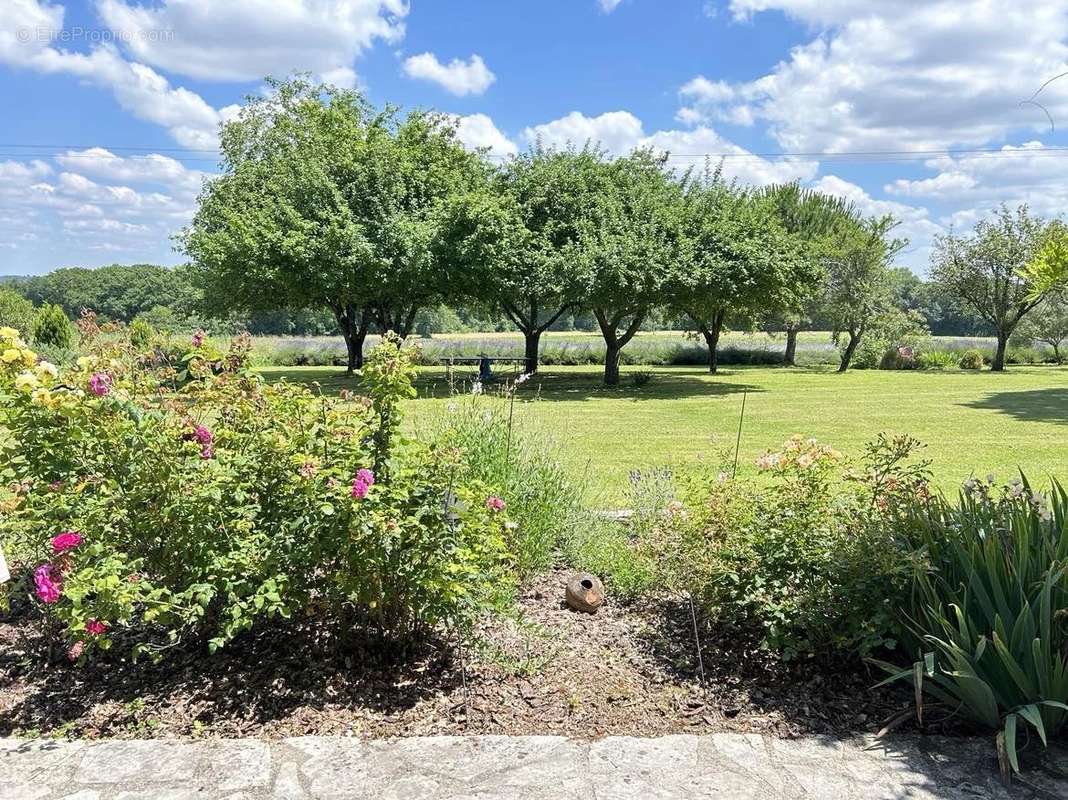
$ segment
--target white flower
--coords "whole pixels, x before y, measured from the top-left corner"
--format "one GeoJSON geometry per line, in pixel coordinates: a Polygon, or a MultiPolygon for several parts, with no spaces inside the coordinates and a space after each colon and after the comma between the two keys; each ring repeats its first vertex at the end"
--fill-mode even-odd
{"type": "Polygon", "coordinates": [[[483,392],[483,387],[481,381],[476,381],[472,384],[471,393],[473,395],[481,395],[483,392]]]}

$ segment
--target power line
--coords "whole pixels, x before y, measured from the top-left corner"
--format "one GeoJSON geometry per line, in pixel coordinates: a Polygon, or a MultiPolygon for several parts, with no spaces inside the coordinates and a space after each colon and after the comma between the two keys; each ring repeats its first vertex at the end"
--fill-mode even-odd
{"type": "MultiPolygon", "coordinates": [[[[668,153],[668,160],[683,160],[687,159],[743,161],[752,159],[775,161],[803,159],[817,159],[832,163],[891,163],[930,159],[935,157],[996,159],[1029,158],[1060,158],[1068,156],[1068,145],[1036,149],[1007,149],[995,147],[894,150],[739,152],[668,153]]],[[[98,159],[102,157],[99,153],[83,152],[87,150],[106,150],[111,153],[131,153],[135,158],[143,154],[169,154],[173,160],[188,163],[219,163],[219,150],[204,148],[162,147],[123,145],[71,145],[0,142],[0,158],[33,158],[98,159]],[[213,158],[193,154],[209,154],[217,156],[213,158]]],[[[492,159],[505,160],[511,156],[499,154],[487,154],[492,159]]]]}

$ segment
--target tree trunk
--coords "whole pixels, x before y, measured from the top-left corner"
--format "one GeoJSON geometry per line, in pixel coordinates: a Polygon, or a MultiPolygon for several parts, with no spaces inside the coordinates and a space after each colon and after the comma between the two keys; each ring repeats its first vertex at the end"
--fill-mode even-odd
{"type": "Polygon", "coordinates": [[[411,333],[414,326],[416,316],[420,308],[417,303],[407,307],[391,308],[379,305],[376,312],[378,323],[382,333],[392,331],[402,340],[406,340],[411,333]]]}
{"type": "Polygon", "coordinates": [[[363,367],[363,347],[368,331],[371,314],[365,309],[358,309],[353,305],[349,304],[342,310],[337,307],[333,309],[338,326],[346,345],[347,355],[347,371],[351,373],[363,367]]]}
{"type": "Polygon", "coordinates": [[[540,337],[543,332],[541,328],[536,328],[532,330],[524,331],[525,345],[525,371],[530,374],[537,373],[539,362],[539,353],[540,337]]]}
{"type": "Polygon", "coordinates": [[[619,369],[620,351],[633,337],[640,327],[645,315],[645,310],[639,310],[634,312],[630,323],[622,335],[618,335],[618,326],[630,314],[622,311],[610,320],[604,310],[595,308],[593,311],[606,344],[604,383],[608,386],[617,386],[619,382],[619,369]]]}
{"type": "Polygon", "coordinates": [[[606,342],[606,350],[604,370],[604,383],[608,386],[617,386],[619,383],[620,371],[619,373],[620,346],[614,342],[606,342]]]}
{"type": "Polygon", "coordinates": [[[705,340],[709,351],[708,360],[709,373],[713,374],[717,373],[718,357],[718,343],[721,333],[725,316],[725,311],[718,311],[713,314],[710,324],[698,320],[694,315],[690,314],[691,320],[697,325],[705,340]]]}
{"type": "Polygon", "coordinates": [[[1005,356],[1009,334],[1008,332],[999,331],[997,335],[997,344],[995,354],[991,366],[991,371],[1005,371],[1005,356]]]}
{"type": "Polygon", "coordinates": [[[849,332],[849,340],[841,358],[840,365],[837,371],[842,374],[847,370],[857,347],[860,341],[860,335],[849,332]]]}
{"type": "Polygon", "coordinates": [[[796,349],[798,334],[798,329],[790,325],[786,330],[787,335],[783,361],[784,366],[796,366],[796,349]]]}

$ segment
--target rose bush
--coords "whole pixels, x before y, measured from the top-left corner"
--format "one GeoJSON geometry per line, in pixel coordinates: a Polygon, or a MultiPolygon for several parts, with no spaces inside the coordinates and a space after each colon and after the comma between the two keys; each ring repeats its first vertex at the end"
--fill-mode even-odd
{"type": "Polygon", "coordinates": [[[29,594],[74,658],[111,645],[121,633],[140,652],[161,653],[184,637],[202,637],[213,650],[253,627],[295,615],[332,620],[346,630],[365,630],[400,639],[441,623],[466,624],[506,583],[505,513],[487,506],[488,491],[473,481],[458,481],[460,451],[423,447],[396,436],[400,398],[410,394],[414,369],[410,353],[388,338],[370,356],[365,378],[372,399],[348,402],[285,383],[269,385],[244,367],[248,343],[239,339],[228,354],[208,352],[199,334],[177,362],[135,349],[123,328],[100,335],[94,324],[82,324],[84,355],[68,370],[39,362],[12,329],[0,330],[0,391],[6,435],[0,450],[6,482],[0,540],[15,566],[14,591],[29,594]]]}
{"type": "Polygon", "coordinates": [[[778,450],[764,454],[756,463],[763,474],[756,478],[731,478],[729,469],[698,468],[673,475],[671,485],[656,493],[657,504],[646,512],[639,505],[633,519],[639,555],[654,566],[658,583],[689,594],[713,624],[754,632],[762,647],[792,658],[835,652],[849,652],[865,655],[882,647],[894,647],[901,629],[897,610],[913,570],[910,555],[899,553],[890,534],[868,523],[872,517],[893,514],[906,498],[927,497],[927,463],[909,460],[919,444],[908,437],[881,436],[869,445],[864,460],[849,469],[841,453],[817,440],[794,435],[778,450]]]}

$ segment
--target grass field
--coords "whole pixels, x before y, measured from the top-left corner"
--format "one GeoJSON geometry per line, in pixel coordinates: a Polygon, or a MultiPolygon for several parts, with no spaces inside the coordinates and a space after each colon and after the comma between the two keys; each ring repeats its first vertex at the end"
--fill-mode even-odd
{"type": "MultiPolygon", "coordinates": [[[[600,385],[600,367],[547,367],[520,389],[516,409],[517,424],[542,428],[556,439],[576,477],[588,474],[595,503],[617,505],[624,494],[629,469],[681,463],[734,446],[743,393],[747,396],[739,469],[753,470],[753,460],[794,433],[814,436],[851,455],[860,455],[864,443],[880,432],[908,433],[926,442],[939,487],[951,492],[970,475],[993,472],[1008,480],[1018,465],[1036,480],[1054,474],[1068,479],[1068,368],[1017,366],[1004,373],[948,371],[940,372],[851,371],[840,376],[827,368],[732,367],[712,376],[698,368],[640,368],[652,376],[642,388],[635,387],[625,368],[621,387],[613,390],[600,385]]],[[[441,369],[421,370],[418,399],[410,402],[410,422],[417,427],[436,413],[444,413],[450,394],[441,369]]],[[[268,378],[320,383],[326,392],[357,385],[337,368],[265,368],[268,378]]]]}

